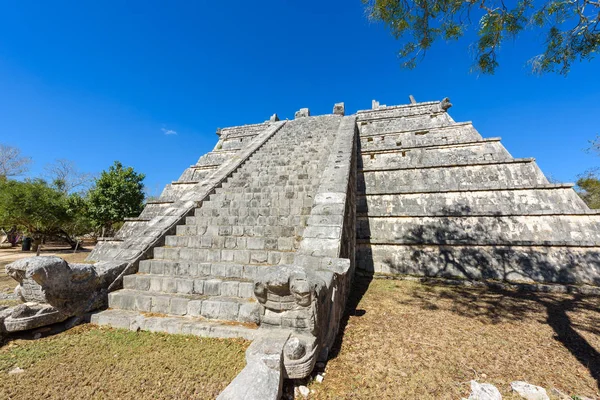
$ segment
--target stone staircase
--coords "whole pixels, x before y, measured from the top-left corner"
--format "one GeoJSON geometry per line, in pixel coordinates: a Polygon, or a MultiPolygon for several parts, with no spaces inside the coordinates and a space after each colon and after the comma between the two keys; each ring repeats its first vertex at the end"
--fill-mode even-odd
{"type": "Polygon", "coordinates": [[[175,234],[166,236],[164,246],[154,247],[152,259],[141,260],[138,274],[124,276],[122,289],[109,294],[109,309],[92,317],[95,323],[132,328],[207,335],[253,337],[253,329],[259,321],[259,306],[253,294],[253,281],[260,269],[271,265],[292,264],[310,214],[316,189],[321,181],[322,166],[329,156],[342,117],[328,116],[303,118],[288,122],[237,170],[185,220],[185,224],[177,226],[175,234]]]}

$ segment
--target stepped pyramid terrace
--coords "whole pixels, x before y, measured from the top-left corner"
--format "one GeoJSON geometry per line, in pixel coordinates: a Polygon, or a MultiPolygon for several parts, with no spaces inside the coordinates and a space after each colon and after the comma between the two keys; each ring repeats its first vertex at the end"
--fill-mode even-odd
{"type": "Polygon", "coordinates": [[[569,184],[550,183],[532,158],[513,158],[498,138],[483,138],[471,122],[455,122],[449,114],[450,100],[416,103],[412,97],[410,105],[386,106],[373,101],[372,109],[346,116],[343,102],[335,105],[330,115],[312,116],[306,107],[297,112],[294,120],[280,121],[275,114],[266,122],[217,130],[218,144],[165,188],[158,200],[149,202],[138,217],[127,219],[115,237],[103,238],[87,259],[95,264],[69,264],[58,258],[39,257],[17,261],[6,268],[19,283],[18,291],[30,306],[26,311],[0,316],[0,326],[9,333],[90,314],[92,323],[130,329],[227,338],[241,337],[253,341],[246,354],[247,366],[221,394],[219,399],[277,399],[281,394],[283,380],[308,377],[317,362],[328,359],[355,275],[406,275],[510,283],[544,290],[595,291],[600,284],[600,213],[589,209],[569,184]]]}

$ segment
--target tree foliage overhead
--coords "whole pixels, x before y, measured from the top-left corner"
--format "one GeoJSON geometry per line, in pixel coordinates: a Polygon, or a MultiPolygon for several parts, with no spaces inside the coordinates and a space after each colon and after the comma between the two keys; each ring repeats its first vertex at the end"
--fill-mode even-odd
{"type": "Polygon", "coordinates": [[[29,164],[32,162],[31,158],[22,156],[20,149],[0,143],[0,179],[6,179],[9,177],[18,176],[28,171],[29,164]]]}
{"type": "Polygon", "coordinates": [[[90,190],[88,197],[88,213],[95,226],[110,228],[114,223],[122,222],[124,218],[138,216],[144,208],[144,188],[143,181],[146,175],[135,172],[132,167],[125,168],[120,162],[115,161],[108,171],[103,171],[98,179],[95,180],[95,187],[90,190]]]}
{"type": "Polygon", "coordinates": [[[463,36],[469,28],[476,23],[478,38],[473,47],[476,60],[474,68],[483,73],[492,74],[498,66],[498,52],[504,41],[516,38],[518,34],[528,27],[539,29],[545,34],[545,46],[542,53],[529,60],[533,70],[538,73],[553,72],[568,74],[572,62],[593,59],[600,46],[600,0],[517,0],[513,1],[495,0],[362,0],[367,7],[367,13],[372,20],[383,22],[391,31],[393,35],[404,43],[399,53],[404,67],[413,68],[437,40],[456,40],[463,36]]]}

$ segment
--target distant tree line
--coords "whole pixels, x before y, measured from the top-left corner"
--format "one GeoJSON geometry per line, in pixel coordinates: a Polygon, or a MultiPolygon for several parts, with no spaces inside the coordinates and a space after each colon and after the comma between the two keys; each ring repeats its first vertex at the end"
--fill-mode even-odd
{"type": "Polygon", "coordinates": [[[125,218],[139,215],[143,209],[145,197],[143,181],[146,175],[137,172],[131,167],[125,167],[117,161],[97,177],[87,173],[80,172],[72,161],[61,159],[45,167],[46,176],[21,180],[14,179],[27,173],[32,162],[31,158],[23,156],[18,148],[0,144],[0,227],[14,235],[18,233],[31,237],[39,243],[43,239],[59,239],[67,243],[73,248],[77,245],[77,238],[86,235],[98,236],[102,232],[109,235],[119,228],[125,218]]]}

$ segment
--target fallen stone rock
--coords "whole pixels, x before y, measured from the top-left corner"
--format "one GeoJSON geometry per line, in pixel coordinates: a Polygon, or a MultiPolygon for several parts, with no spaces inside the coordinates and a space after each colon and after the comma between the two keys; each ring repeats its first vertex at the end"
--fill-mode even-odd
{"type": "Polygon", "coordinates": [[[14,368],[7,373],[10,375],[12,375],[24,373],[25,371],[19,367],[16,367],[14,368]]]}
{"type": "Polygon", "coordinates": [[[522,397],[528,400],[550,400],[549,396],[544,388],[533,385],[523,381],[513,381],[511,385],[512,390],[518,393],[522,397]]]}
{"type": "Polygon", "coordinates": [[[308,397],[310,393],[310,389],[307,387],[303,385],[302,385],[298,387],[298,389],[299,393],[305,398],[307,398],[308,397]]]}
{"type": "Polygon", "coordinates": [[[462,399],[465,400],[502,400],[502,396],[498,389],[494,386],[490,384],[485,383],[481,384],[476,381],[472,380],[471,383],[471,393],[468,399],[462,399]]]}
{"type": "Polygon", "coordinates": [[[317,374],[315,379],[317,383],[322,383],[324,379],[324,376],[320,374],[317,374]]]}

